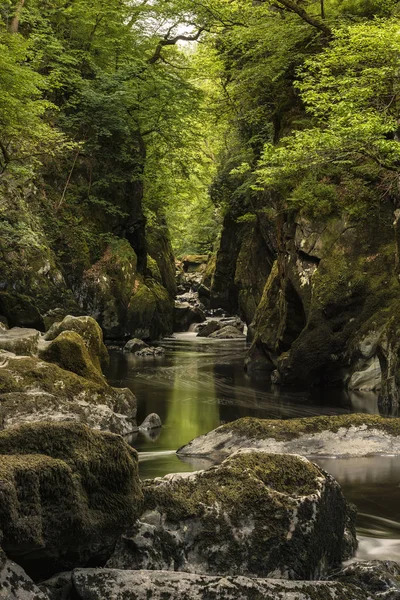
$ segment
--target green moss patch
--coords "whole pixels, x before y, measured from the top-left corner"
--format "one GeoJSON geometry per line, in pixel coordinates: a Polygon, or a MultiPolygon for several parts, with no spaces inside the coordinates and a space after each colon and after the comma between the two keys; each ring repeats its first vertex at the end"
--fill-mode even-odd
{"type": "Polygon", "coordinates": [[[217,431],[224,432],[231,432],[242,437],[257,440],[268,438],[273,438],[279,441],[284,441],[298,438],[303,435],[308,435],[328,431],[336,433],[340,428],[361,427],[366,427],[369,429],[376,429],[393,436],[400,436],[400,419],[386,419],[380,416],[364,414],[348,414],[336,416],[321,416],[306,418],[283,420],[258,419],[250,417],[245,417],[231,423],[220,426],[217,431]]]}

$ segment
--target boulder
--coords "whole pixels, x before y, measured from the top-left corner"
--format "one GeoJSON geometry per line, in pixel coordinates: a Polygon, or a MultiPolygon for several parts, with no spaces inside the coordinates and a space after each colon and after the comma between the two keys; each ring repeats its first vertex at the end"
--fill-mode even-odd
{"type": "Polygon", "coordinates": [[[42,347],[39,353],[40,358],[48,362],[57,364],[61,368],[74,373],[84,378],[100,384],[105,384],[105,379],[99,367],[99,362],[98,357],[94,363],[92,357],[89,352],[84,340],[79,334],[74,331],[62,331],[54,340],[49,342],[42,347]]]}
{"type": "Polygon", "coordinates": [[[352,390],[369,391],[373,391],[380,390],[382,373],[379,360],[377,356],[373,356],[362,364],[357,366],[357,370],[353,372],[348,383],[348,389],[352,390]]]}
{"type": "Polygon", "coordinates": [[[14,328],[7,330],[0,329],[0,349],[8,351],[20,355],[34,355],[37,353],[40,334],[39,330],[27,328],[14,327],[14,328]]]}
{"type": "Polygon", "coordinates": [[[394,600],[400,597],[400,565],[392,561],[382,561],[374,560],[370,561],[355,562],[343,568],[339,573],[335,573],[332,577],[341,582],[354,585],[368,591],[370,598],[378,598],[381,600],[394,600]]]}
{"type": "Polygon", "coordinates": [[[0,527],[3,549],[11,559],[16,561],[32,576],[38,578],[90,562],[101,565],[110,555],[116,541],[126,527],[133,524],[140,510],[142,498],[137,467],[137,453],[119,436],[93,431],[81,424],[43,423],[22,425],[0,433],[0,476],[2,484],[0,491],[0,527]]]}
{"type": "Polygon", "coordinates": [[[0,598],[7,600],[49,600],[47,594],[37,587],[32,580],[19,565],[9,560],[4,560],[1,565],[0,572],[0,598]]]}
{"type": "Polygon", "coordinates": [[[177,331],[188,331],[191,325],[195,323],[200,323],[205,321],[206,319],[204,312],[198,307],[195,307],[186,302],[180,302],[176,301],[174,311],[174,329],[177,331]]]}
{"type": "Polygon", "coordinates": [[[377,415],[361,414],[336,415],[284,420],[273,420],[245,417],[233,422],[223,425],[212,431],[193,440],[188,444],[178,450],[178,454],[184,456],[211,456],[223,458],[240,449],[247,448],[259,448],[272,453],[293,453],[309,456],[325,455],[334,456],[363,456],[377,453],[400,454],[400,419],[386,419],[377,415]]]}
{"type": "Polygon", "coordinates": [[[61,369],[58,365],[46,362],[34,357],[19,357],[12,353],[0,352],[0,423],[2,428],[8,428],[21,422],[44,421],[75,421],[82,422],[95,429],[105,430],[121,434],[127,434],[136,430],[136,398],[130,390],[125,388],[112,388],[105,381],[97,382],[86,379],[72,372],[61,369]]]}
{"type": "Polygon", "coordinates": [[[147,416],[139,427],[139,430],[146,431],[147,431],[160,428],[162,424],[160,417],[156,413],[152,413],[147,416]]]}
{"type": "Polygon", "coordinates": [[[127,352],[134,353],[138,351],[148,347],[148,344],[142,340],[141,340],[137,338],[133,338],[126,343],[123,349],[124,352],[127,352]]]}
{"type": "Polygon", "coordinates": [[[47,341],[55,340],[61,332],[72,331],[80,335],[84,342],[90,355],[92,362],[99,371],[108,366],[109,361],[108,352],[103,342],[103,334],[101,329],[96,320],[91,317],[86,316],[80,317],[75,317],[68,315],[60,322],[53,324],[43,338],[47,341]]]}
{"type": "Polygon", "coordinates": [[[51,600],[71,600],[74,594],[72,580],[72,571],[66,571],[64,572],[58,573],[50,578],[38,584],[38,586],[43,593],[51,600]]]}
{"type": "Polygon", "coordinates": [[[227,325],[218,330],[208,336],[211,339],[246,339],[245,334],[235,327],[230,325],[227,325]]]}
{"type": "Polygon", "coordinates": [[[344,498],[339,485],[334,478],[306,459],[295,455],[276,455],[253,451],[234,454],[220,465],[204,471],[176,474],[144,482],[144,511],[135,526],[121,538],[107,566],[122,569],[172,570],[202,574],[220,574],[292,579],[315,579],[326,574],[327,570],[350,557],[356,546],[353,511],[344,498]]]}
{"type": "Polygon", "coordinates": [[[197,335],[199,337],[208,337],[215,332],[220,330],[221,326],[221,325],[219,321],[212,320],[199,327],[197,335]]]}
{"type": "Polygon", "coordinates": [[[367,600],[367,594],[355,585],[336,582],[280,581],[259,578],[207,576],[190,573],[177,573],[161,571],[138,571],[109,569],[76,569],[73,574],[74,588],[80,600],[146,600],[150,599],[155,600],[276,600],[367,600]]]}

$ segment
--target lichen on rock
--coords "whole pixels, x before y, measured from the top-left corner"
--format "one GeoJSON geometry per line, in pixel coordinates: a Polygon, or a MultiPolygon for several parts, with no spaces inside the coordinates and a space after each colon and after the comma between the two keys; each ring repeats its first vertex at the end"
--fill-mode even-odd
{"type": "Polygon", "coordinates": [[[345,530],[350,523],[350,537],[355,545],[353,510],[348,506],[336,481],[329,475],[302,457],[291,455],[273,455],[262,452],[251,451],[233,455],[220,465],[204,471],[172,475],[144,483],[144,511],[135,527],[121,539],[114,554],[108,563],[109,567],[128,569],[161,569],[210,574],[238,575],[295,579],[314,579],[325,574],[328,568],[339,564],[348,553],[345,549],[345,530]]]}

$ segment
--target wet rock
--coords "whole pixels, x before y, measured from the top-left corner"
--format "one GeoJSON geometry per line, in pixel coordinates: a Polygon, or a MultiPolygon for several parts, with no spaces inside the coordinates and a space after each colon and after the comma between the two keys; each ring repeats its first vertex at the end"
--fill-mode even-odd
{"type": "Polygon", "coordinates": [[[221,327],[220,322],[212,320],[213,321],[209,321],[203,325],[199,326],[197,336],[200,337],[209,337],[210,335],[216,331],[219,331],[221,327]]]}
{"type": "Polygon", "coordinates": [[[2,547],[9,557],[19,563],[28,573],[38,578],[85,564],[88,560],[100,564],[109,557],[116,541],[128,523],[133,524],[139,512],[142,499],[137,468],[137,454],[120,436],[92,431],[82,424],[64,424],[36,423],[29,425],[22,425],[0,433],[1,506],[0,517],[0,528],[2,535],[2,547]]]}
{"type": "Polygon", "coordinates": [[[187,255],[182,258],[182,265],[184,272],[196,272],[200,270],[203,266],[207,264],[209,257],[208,255],[187,255]]]}
{"type": "Polygon", "coordinates": [[[90,355],[91,359],[98,370],[107,367],[109,362],[108,352],[103,342],[103,334],[101,329],[97,322],[92,318],[87,316],[79,317],[68,315],[60,322],[54,323],[44,336],[45,341],[55,340],[61,332],[72,331],[80,335],[84,342],[90,355]]]}
{"type": "Polygon", "coordinates": [[[291,455],[275,455],[254,451],[235,454],[218,466],[200,472],[176,474],[144,482],[144,510],[139,521],[130,532],[124,534],[107,566],[122,569],[172,570],[208,574],[238,575],[294,579],[315,579],[325,574],[330,567],[337,565],[355,549],[354,513],[344,498],[339,485],[332,477],[302,457],[291,455]],[[345,531],[350,523],[348,538],[345,541],[345,531]]]}
{"type": "Polygon", "coordinates": [[[280,581],[257,578],[236,577],[207,576],[190,573],[176,573],[160,571],[139,571],[108,569],[76,569],[73,574],[74,587],[80,600],[149,600],[180,600],[184,599],[197,600],[246,600],[252,599],[273,600],[338,600],[342,598],[348,600],[367,600],[367,596],[359,587],[338,582],[280,581]]]}
{"type": "Polygon", "coordinates": [[[32,580],[19,565],[9,560],[5,560],[2,564],[0,570],[0,598],[4,598],[4,600],[53,600],[43,591],[36,586],[32,580]]]}
{"type": "Polygon", "coordinates": [[[164,348],[160,347],[156,347],[150,346],[152,347],[145,347],[136,351],[134,356],[143,357],[153,357],[161,356],[165,354],[165,352],[164,348]]]}
{"type": "Polygon", "coordinates": [[[346,584],[352,584],[368,591],[370,598],[378,598],[384,600],[397,600],[400,596],[400,565],[393,561],[383,561],[373,560],[375,561],[355,562],[345,567],[339,572],[332,575],[332,578],[346,584]]]}
{"type": "Polygon", "coordinates": [[[40,332],[35,329],[14,327],[14,328],[7,330],[0,329],[0,349],[8,351],[20,355],[36,355],[40,336],[40,332]]]}
{"type": "Polygon", "coordinates": [[[161,418],[156,413],[152,413],[147,416],[139,427],[139,430],[147,431],[160,428],[162,425],[161,418]]]}
{"type": "Polygon", "coordinates": [[[148,344],[142,340],[141,340],[137,338],[133,338],[127,342],[123,349],[124,352],[128,352],[135,353],[138,351],[148,347],[148,344]]]}
{"type": "Polygon", "coordinates": [[[283,420],[271,420],[246,417],[219,427],[212,431],[193,440],[188,444],[178,450],[178,454],[184,456],[212,456],[225,457],[241,448],[259,448],[272,453],[293,453],[309,456],[325,455],[332,456],[363,456],[376,453],[393,454],[400,454],[400,421],[396,419],[386,419],[380,416],[364,414],[350,414],[337,416],[328,416],[283,420]]]}
{"type": "Polygon", "coordinates": [[[8,428],[18,423],[38,421],[76,421],[84,423],[93,428],[121,434],[128,434],[137,429],[136,420],[136,398],[130,390],[125,388],[112,388],[105,381],[97,382],[86,379],[70,371],[62,369],[57,365],[43,361],[35,357],[19,357],[12,353],[0,352],[0,391],[1,401],[0,410],[1,428],[8,428]]]}
{"type": "Polygon", "coordinates": [[[175,301],[174,318],[174,329],[177,331],[188,331],[191,325],[195,323],[200,323],[205,321],[206,319],[204,312],[198,307],[192,307],[189,303],[185,302],[181,302],[175,301]]]}
{"type": "Polygon", "coordinates": [[[246,336],[240,330],[235,327],[230,325],[227,325],[216,331],[208,336],[211,339],[246,339],[246,336]]]}

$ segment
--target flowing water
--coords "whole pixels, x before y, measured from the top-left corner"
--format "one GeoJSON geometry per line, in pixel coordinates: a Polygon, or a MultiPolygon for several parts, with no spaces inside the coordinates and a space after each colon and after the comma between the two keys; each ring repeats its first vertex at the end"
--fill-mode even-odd
{"type": "MultiPolygon", "coordinates": [[[[167,354],[156,358],[141,358],[119,352],[111,352],[111,362],[108,376],[112,384],[132,389],[138,398],[138,420],[139,424],[151,411],[159,414],[164,427],[148,436],[139,434],[129,441],[139,452],[141,478],[152,478],[174,472],[197,470],[211,465],[206,459],[181,459],[174,452],[195,437],[211,430],[221,424],[245,416],[265,418],[288,418],[356,412],[379,413],[376,394],[349,393],[338,390],[315,390],[311,392],[271,386],[268,376],[251,378],[242,370],[246,346],[243,340],[212,340],[197,337],[192,333],[183,333],[161,342],[167,354]]],[[[356,504],[358,509],[358,536],[360,543],[357,558],[390,559],[400,561],[400,457],[341,458],[318,458],[317,462],[340,482],[347,498],[356,504]]]]}

